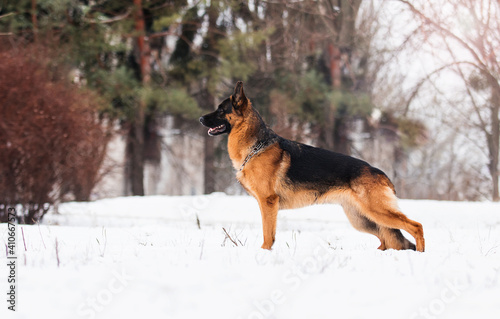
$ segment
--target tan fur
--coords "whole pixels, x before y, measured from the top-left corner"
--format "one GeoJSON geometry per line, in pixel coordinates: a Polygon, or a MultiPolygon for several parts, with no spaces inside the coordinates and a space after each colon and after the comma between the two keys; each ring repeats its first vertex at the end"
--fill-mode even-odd
{"type": "Polygon", "coordinates": [[[406,217],[400,210],[397,204],[397,201],[392,184],[387,178],[380,176],[376,179],[366,174],[358,179],[356,184],[353,188],[353,194],[352,201],[359,212],[361,214],[381,227],[378,236],[381,240],[383,247],[385,243],[386,248],[401,249],[398,244],[394,244],[395,240],[394,237],[389,235],[387,228],[392,229],[403,229],[415,238],[417,251],[424,251],[425,247],[425,243],[423,235],[423,229],[421,224],[406,217]]]}
{"type": "MultiPolygon", "coordinates": [[[[342,205],[351,224],[357,229],[377,236],[381,242],[379,249],[408,249],[412,244],[400,234],[399,229],[403,229],[416,239],[416,250],[424,251],[425,243],[421,224],[407,218],[398,208],[393,185],[387,178],[382,175],[374,176],[367,170],[348,187],[341,189],[333,189],[323,194],[313,190],[302,189],[297,185],[290,185],[286,180],[286,173],[290,164],[290,156],[275,143],[248,161],[242,170],[237,172],[237,178],[244,188],[258,201],[262,217],[264,243],[261,248],[271,249],[275,239],[277,216],[278,210],[296,208],[314,204],[331,203],[338,203],[342,205]]],[[[250,102],[245,98],[246,102],[226,117],[231,126],[231,131],[228,138],[228,152],[235,169],[239,170],[242,164],[256,142],[256,138],[259,122],[251,108],[250,102]]]]}
{"type": "Polygon", "coordinates": [[[241,115],[234,112],[232,114],[226,115],[226,118],[231,125],[232,128],[228,138],[228,152],[235,169],[239,169],[245,158],[250,152],[253,145],[255,144],[256,140],[255,136],[258,123],[258,119],[254,118],[251,108],[253,108],[248,100],[248,104],[244,105],[240,111],[241,115]]]}
{"type": "MultiPolygon", "coordinates": [[[[275,238],[277,214],[279,209],[279,202],[280,198],[276,191],[276,183],[281,164],[281,159],[283,152],[276,143],[269,147],[262,153],[257,156],[250,162],[246,165],[244,169],[237,174],[237,178],[249,193],[257,199],[261,211],[263,227],[264,242],[261,248],[270,249],[274,242],[275,238]],[[264,165],[261,163],[267,163],[264,165]]],[[[241,165],[240,160],[235,161],[241,165]]]]}

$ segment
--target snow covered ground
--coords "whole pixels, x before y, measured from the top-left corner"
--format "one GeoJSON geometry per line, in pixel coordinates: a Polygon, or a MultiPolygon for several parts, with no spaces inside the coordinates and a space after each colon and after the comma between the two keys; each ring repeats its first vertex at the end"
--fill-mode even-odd
{"type": "MultiPolygon", "coordinates": [[[[206,196],[180,197],[159,196],[107,199],[89,203],[66,203],[61,206],[60,213],[47,215],[42,225],[18,226],[19,263],[18,268],[17,313],[7,311],[7,270],[4,257],[0,271],[0,290],[3,294],[0,310],[0,318],[121,318],[228,318],[232,319],[295,318],[500,318],[500,205],[491,203],[471,203],[403,200],[399,205],[407,215],[423,224],[426,240],[426,253],[399,251],[377,251],[379,243],[375,237],[355,231],[349,224],[340,207],[333,204],[280,212],[276,242],[273,251],[264,251],[259,248],[262,243],[260,215],[257,203],[250,197],[214,194],[206,196]],[[224,234],[224,227],[234,243],[224,234]]],[[[7,227],[2,223],[0,230],[3,241],[7,242],[7,227]]]]}

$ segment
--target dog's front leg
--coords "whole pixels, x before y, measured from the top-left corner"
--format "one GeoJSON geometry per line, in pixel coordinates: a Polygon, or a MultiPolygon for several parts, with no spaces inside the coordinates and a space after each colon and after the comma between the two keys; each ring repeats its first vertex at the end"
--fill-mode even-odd
{"type": "Polygon", "coordinates": [[[278,195],[275,194],[258,199],[262,217],[263,231],[264,242],[261,247],[261,248],[270,250],[275,240],[276,226],[277,220],[277,216],[279,205],[279,199],[278,195]]]}

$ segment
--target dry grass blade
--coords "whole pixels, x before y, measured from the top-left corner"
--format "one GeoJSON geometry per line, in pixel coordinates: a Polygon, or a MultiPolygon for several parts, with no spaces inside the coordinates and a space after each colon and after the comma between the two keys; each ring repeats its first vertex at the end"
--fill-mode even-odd
{"type": "Polygon", "coordinates": [[[239,246],[237,242],[234,240],[232,238],[229,234],[224,227],[222,228],[225,234],[226,238],[230,240],[235,246],[239,246]]]}

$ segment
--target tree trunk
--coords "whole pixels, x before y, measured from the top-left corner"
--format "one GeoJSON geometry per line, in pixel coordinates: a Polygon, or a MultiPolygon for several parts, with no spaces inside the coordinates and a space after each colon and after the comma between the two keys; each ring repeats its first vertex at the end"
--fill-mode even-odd
{"type": "Polygon", "coordinates": [[[265,6],[267,6],[266,15],[266,22],[274,28],[274,32],[270,36],[269,40],[269,44],[271,48],[271,58],[272,66],[276,68],[284,67],[286,63],[286,55],[285,51],[286,45],[286,39],[284,35],[283,17],[284,3],[270,2],[265,6]]]}
{"type": "MultiPolygon", "coordinates": [[[[336,118],[337,106],[332,102],[325,110],[325,121],[321,128],[321,134],[320,136],[321,140],[319,146],[331,150],[336,150],[336,131],[338,128],[336,125],[336,118]]],[[[328,75],[330,79],[331,85],[333,91],[340,90],[341,86],[340,59],[340,51],[334,44],[330,43],[327,49],[327,62],[329,73],[328,75]]]]}
{"type": "Polygon", "coordinates": [[[335,122],[334,126],[335,130],[333,131],[334,139],[334,151],[337,152],[348,155],[351,155],[351,144],[349,140],[348,133],[348,127],[346,124],[346,117],[340,117],[336,119],[335,118],[335,122]]]}
{"type": "Polygon", "coordinates": [[[340,0],[341,10],[338,19],[338,25],[340,25],[340,28],[338,28],[338,36],[337,45],[342,49],[346,48],[351,49],[355,47],[356,32],[356,28],[355,24],[361,3],[361,0],[340,0]]]}
{"type": "MultiPolygon", "coordinates": [[[[204,193],[209,194],[215,191],[215,168],[214,164],[215,150],[215,142],[214,137],[207,135],[204,140],[204,193]]],[[[210,71],[216,68],[218,63],[217,58],[218,52],[216,48],[216,33],[217,27],[218,11],[215,4],[212,0],[210,8],[208,8],[209,30],[206,41],[207,45],[207,50],[213,54],[207,57],[207,67],[210,71]]],[[[213,81],[210,75],[207,77],[206,86],[204,92],[201,96],[202,100],[200,104],[202,108],[212,113],[215,108],[215,99],[208,85],[213,81]]]]}
{"type": "MultiPolygon", "coordinates": [[[[203,143],[204,148],[203,171],[204,182],[203,183],[203,190],[204,194],[208,194],[212,193],[216,191],[215,184],[215,150],[215,146],[216,138],[208,135],[206,130],[204,127],[204,134],[205,132],[203,143]]],[[[213,112],[214,106],[214,99],[212,95],[208,93],[208,89],[204,89],[204,93],[199,96],[198,104],[207,112],[213,112]]]]}
{"type": "Polygon", "coordinates": [[[37,42],[38,40],[38,31],[37,12],[37,0],[31,0],[31,17],[33,32],[33,38],[34,42],[37,42]]]}
{"type": "MultiPolygon", "coordinates": [[[[341,71],[342,57],[342,53],[347,55],[346,61],[350,63],[352,53],[355,49],[355,45],[354,41],[356,33],[355,23],[361,2],[360,0],[342,0],[337,2],[340,7],[339,14],[332,24],[336,32],[336,37],[333,43],[328,44],[327,50],[328,58],[329,74],[331,81],[332,90],[337,91],[344,89],[342,86],[342,75],[341,71]]],[[[350,154],[350,144],[347,134],[347,126],[345,122],[345,118],[338,115],[338,105],[330,105],[329,109],[326,113],[326,122],[322,129],[323,131],[324,146],[329,149],[346,154],[350,154]]]]}
{"type": "Polygon", "coordinates": [[[128,145],[127,149],[128,161],[128,173],[131,194],[135,196],[144,196],[144,130],[143,132],[144,125],[143,110],[142,112],[139,107],[136,112],[136,117],[131,124],[128,134],[128,145]]]}
{"type": "Polygon", "coordinates": [[[204,142],[204,152],[205,156],[204,161],[204,194],[208,194],[212,193],[216,191],[215,186],[215,181],[214,160],[215,152],[214,137],[206,135],[204,142]]]}
{"type": "MultiPolygon", "coordinates": [[[[128,147],[129,177],[132,195],[139,196],[144,196],[144,142],[145,106],[145,101],[141,99],[138,103],[135,114],[129,129],[128,140],[129,140],[128,147]]],[[[139,66],[140,66],[141,78],[143,86],[147,86],[150,81],[149,46],[145,36],[146,32],[141,0],[134,0],[135,9],[134,22],[137,35],[136,39],[137,43],[139,66]]]]}
{"type": "Polygon", "coordinates": [[[491,123],[492,129],[491,134],[489,138],[489,143],[490,163],[489,168],[492,179],[492,200],[496,202],[500,201],[499,186],[499,167],[500,145],[500,122],[499,118],[500,108],[500,92],[495,92],[495,90],[492,94],[491,119],[491,123]]]}
{"type": "Polygon", "coordinates": [[[150,81],[150,65],[149,61],[150,53],[148,40],[146,38],[145,22],[142,7],[142,0],[134,0],[135,10],[136,10],[135,17],[135,29],[137,33],[137,42],[139,58],[139,62],[141,74],[141,80],[144,85],[148,85],[150,81]]]}
{"type": "Polygon", "coordinates": [[[325,121],[321,130],[321,135],[320,147],[325,148],[330,150],[334,150],[335,144],[335,107],[332,102],[330,106],[325,109],[325,121]]]}
{"type": "Polygon", "coordinates": [[[336,45],[332,44],[329,44],[328,48],[329,62],[330,73],[332,88],[334,90],[339,90],[341,87],[341,72],[340,68],[341,60],[341,53],[339,49],[336,45]]]}

